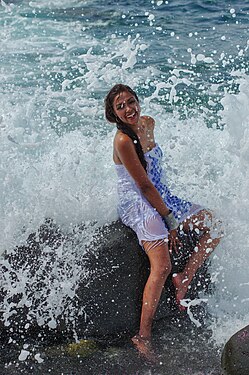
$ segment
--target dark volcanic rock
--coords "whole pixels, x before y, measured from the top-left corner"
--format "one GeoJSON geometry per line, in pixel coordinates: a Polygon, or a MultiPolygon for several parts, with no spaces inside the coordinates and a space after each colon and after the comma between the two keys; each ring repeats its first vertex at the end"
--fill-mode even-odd
{"type": "Polygon", "coordinates": [[[223,351],[222,356],[222,369],[224,375],[249,375],[249,325],[239,331],[230,338],[226,344],[223,351]]]}
{"type": "MultiPolygon", "coordinates": [[[[84,244],[85,248],[80,250],[80,238],[83,238],[90,227],[83,226],[69,235],[65,235],[53,222],[48,220],[36,233],[30,235],[26,245],[15,249],[5,256],[1,264],[2,273],[1,280],[2,289],[0,293],[0,303],[5,306],[1,314],[2,322],[5,312],[5,323],[1,331],[14,331],[17,335],[32,336],[43,333],[56,336],[64,336],[92,337],[99,338],[108,336],[113,337],[125,333],[134,333],[139,325],[143,289],[149,274],[149,263],[146,255],[139,245],[135,233],[118,221],[93,231],[91,241],[84,244]],[[8,316],[6,327],[6,312],[8,316]]],[[[165,318],[177,313],[174,297],[174,290],[170,278],[166,283],[155,319],[165,318]]],[[[186,236],[182,234],[181,239],[184,245],[180,252],[172,257],[173,273],[182,270],[197,240],[193,235],[186,236]]],[[[193,298],[197,297],[199,289],[209,286],[210,278],[205,264],[194,279],[188,298],[193,298]]]]}

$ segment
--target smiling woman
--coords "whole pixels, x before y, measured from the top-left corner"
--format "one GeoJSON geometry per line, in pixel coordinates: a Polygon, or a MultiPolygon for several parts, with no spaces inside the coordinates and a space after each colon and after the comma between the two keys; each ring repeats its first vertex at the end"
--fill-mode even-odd
{"type": "Polygon", "coordinates": [[[176,300],[180,310],[184,309],[181,303],[196,272],[218,244],[222,235],[221,223],[213,218],[213,214],[199,205],[193,204],[171,194],[161,165],[162,157],[162,150],[155,141],[154,134],[155,121],[150,116],[141,116],[140,104],[136,93],[128,86],[121,84],[116,84],[109,92],[105,100],[105,108],[106,118],[117,125],[117,130],[114,140],[114,148],[113,157],[118,177],[118,188],[119,202],[118,209],[120,217],[124,224],[132,228],[136,233],[140,244],[147,253],[150,263],[150,275],[144,288],[140,328],[139,333],[132,338],[132,342],[146,359],[154,362],[158,361],[151,347],[151,335],[152,323],[164,284],[171,272],[170,251],[176,251],[180,245],[178,237],[178,228],[181,223],[181,230],[188,231],[193,228],[201,233],[195,252],[191,256],[183,272],[174,275],[172,280],[176,290],[176,300]],[[170,246],[167,245],[170,238],[170,246]]]}

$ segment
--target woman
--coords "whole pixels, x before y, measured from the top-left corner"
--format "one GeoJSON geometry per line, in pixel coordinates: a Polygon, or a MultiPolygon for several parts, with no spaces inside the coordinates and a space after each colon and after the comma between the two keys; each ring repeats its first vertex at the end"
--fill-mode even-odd
{"type": "Polygon", "coordinates": [[[150,262],[150,274],[144,289],[139,333],[131,339],[141,354],[152,360],[153,353],[150,344],[152,323],[165,281],[171,272],[171,264],[169,252],[173,250],[177,251],[179,244],[177,236],[177,228],[181,224],[184,231],[191,229],[199,230],[202,234],[196,248],[182,273],[174,274],[173,281],[176,292],[176,300],[181,310],[181,303],[196,272],[218,244],[221,236],[218,223],[214,221],[211,213],[200,206],[191,203],[172,195],[169,190],[165,181],[164,173],[161,166],[162,152],[159,146],[155,143],[154,134],[155,121],[150,116],[140,116],[140,107],[137,95],[130,87],[122,84],[117,84],[110,90],[105,99],[105,113],[108,121],[117,125],[117,130],[114,140],[114,150],[113,157],[118,176],[119,212],[120,217],[124,224],[132,228],[136,233],[140,244],[146,252],[150,262]],[[170,239],[170,250],[168,245],[170,239]]]}

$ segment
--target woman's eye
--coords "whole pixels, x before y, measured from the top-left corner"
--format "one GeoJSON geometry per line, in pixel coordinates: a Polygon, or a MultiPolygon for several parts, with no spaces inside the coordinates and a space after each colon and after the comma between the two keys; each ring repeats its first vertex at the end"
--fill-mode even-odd
{"type": "Polygon", "coordinates": [[[121,104],[117,106],[117,110],[123,109],[124,108],[124,104],[121,104]]]}

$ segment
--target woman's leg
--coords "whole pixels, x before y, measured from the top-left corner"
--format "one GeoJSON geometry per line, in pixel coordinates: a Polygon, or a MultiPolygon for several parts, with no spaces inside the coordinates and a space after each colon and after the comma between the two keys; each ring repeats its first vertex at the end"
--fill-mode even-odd
{"type": "Polygon", "coordinates": [[[151,349],[149,345],[151,337],[152,322],[158,305],[165,282],[171,271],[171,262],[168,248],[168,244],[164,239],[152,242],[143,242],[144,249],[147,253],[150,263],[150,274],[146,283],[143,294],[142,308],[140,324],[139,334],[133,337],[132,340],[140,352],[146,356],[149,357],[151,349]]]}
{"type": "Polygon", "coordinates": [[[202,235],[199,240],[182,273],[175,274],[173,278],[173,282],[175,286],[176,290],[176,298],[177,302],[181,307],[180,302],[185,296],[187,292],[189,286],[196,272],[199,268],[210,255],[219,243],[222,236],[221,222],[213,218],[212,213],[206,210],[202,210],[196,215],[194,215],[188,219],[183,223],[183,228],[186,232],[190,229],[198,230],[202,232],[202,235]]]}

